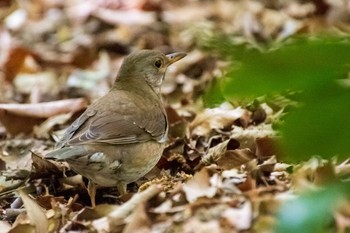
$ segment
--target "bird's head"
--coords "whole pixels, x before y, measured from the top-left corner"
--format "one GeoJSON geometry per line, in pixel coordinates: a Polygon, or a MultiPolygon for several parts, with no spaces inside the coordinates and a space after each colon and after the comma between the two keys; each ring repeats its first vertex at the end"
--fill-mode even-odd
{"type": "MultiPolygon", "coordinates": [[[[166,55],[158,51],[152,50],[142,50],[140,51],[134,52],[129,55],[125,58],[121,67],[118,74],[116,81],[128,82],[132,82],[131,78],[132,79],[143,79],[154,91],[159,92],[167,67],[170,65],[186,56],[186,53],[179,52],[166,55]]],[[[115,84],[118,85],[118,83],[115,84]]]]}

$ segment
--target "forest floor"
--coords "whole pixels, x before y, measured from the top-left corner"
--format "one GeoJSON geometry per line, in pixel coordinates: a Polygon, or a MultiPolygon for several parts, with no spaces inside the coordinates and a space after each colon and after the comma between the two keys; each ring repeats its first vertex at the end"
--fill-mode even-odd
{"type": "MultiPolygon", "coordinates": [[[[223,101],[215,106],[207,106],[202,97],[215,82],[222,77],[230,64],[224,57],[208,48],[208,39],[220,34],[228,36],[234,40],[252,44],[267,44],[284,40],[292,36],[302,34],[312,35],[322,31],[349,33],[350,12],[347,1],[256,1],[250,0],[235,1],[223,0],[213,1],[101,0],[97,1],[75,0],[56,0],[24,1],[7,0],[0,3],[0,168],[0,232],[177,232],[181,233],[202,232],[220,233],[229,232],[275,232],[279,207],[286,201],[295,199],[298,195],[333,176],[350,175],[350,163],[335,163],[315,157],[298,164],[285,163],[275,144],[278,134],[272,125],[282,116],[284,110],[269,103],[260,103],[257,107],[237,101],[223,101]],[[162,89],[162,93],[170,125],[168,140],[162,157],[155,168],[144,177],[128,186],[129,194],[119,197],[116,188],[98,187],[96,200],[97,206],[93,209],[86,189],[87,183],[83,177],[69,169],[68,164],[44,159],[45,155],[54,148],[56,141],[70,124],[94,101],[108,92],[124,57],[129,53],[141,49],[156,49],[165,53],[186,52],[186,57],[169,67],[162,89]]],[[[335,232],[346,232],[350,226],[350,210],[332,212],[335,232]]],[[[350,207],[349,201],[343,204],[350,207]]]]}

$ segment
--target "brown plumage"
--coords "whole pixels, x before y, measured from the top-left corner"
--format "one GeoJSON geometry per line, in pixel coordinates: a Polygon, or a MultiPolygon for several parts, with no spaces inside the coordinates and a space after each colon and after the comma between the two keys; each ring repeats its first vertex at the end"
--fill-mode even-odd
{"type": "Polygon", "coordinates": [[[87,108],[81,116],[73,122],[57,145],[57,149],[46,156],[50,158],[67,161],[73,170],[89,179],[89,192],[93,207],[95,203],[95,184],[106,187],[117,187],[120,194],[126,193],[126,185],[142,177],[156,165],[163,151],[168,129],[167,118],[161,99],[160,89],[167,67],[185,56],[185,53],[176,53],[165,55],[157,51],[149,50],[144,50],[130,54],[125,58],[115,82],[110,91],[87,108]]]}

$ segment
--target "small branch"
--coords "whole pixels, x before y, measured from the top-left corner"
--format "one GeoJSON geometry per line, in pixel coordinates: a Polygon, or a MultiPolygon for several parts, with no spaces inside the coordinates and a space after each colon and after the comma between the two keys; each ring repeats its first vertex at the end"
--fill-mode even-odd
{"type": "Polygon", "coordinates": [[[144,203],[160,192],[162,191],[162,189],[161,185],[153,185],[148,188],[142,192],[138,193],[137,193],[128,201],[112,212],[106,216],[95,220],[92,223],[96,230],[100,232],[101,230],[104,231],[108,231],[111,229],[105,229],[106,226],[110,227],[110,223],[115,222],[120,222],[120,220],[123,220],[131,214],[136,208],[140,203],[144,203]]]}

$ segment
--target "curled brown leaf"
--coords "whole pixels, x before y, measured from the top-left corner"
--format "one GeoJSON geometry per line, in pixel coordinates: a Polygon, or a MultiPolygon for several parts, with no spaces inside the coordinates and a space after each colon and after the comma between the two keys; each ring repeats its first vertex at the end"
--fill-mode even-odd
{"type": "Polygon", "coordinates": [[[4,126],[9,134],[14,135],[21,133],[30,133],[32,130],[34,125],[37,125],[41,123],[47,118],[60,114],[64,113],[75,112],[82,110],[87,107],[87,101],[81,97],[77,99],[71,99],[56,101],[42,103],[28,104],[0,104],[0,121],[4,126]]]}

